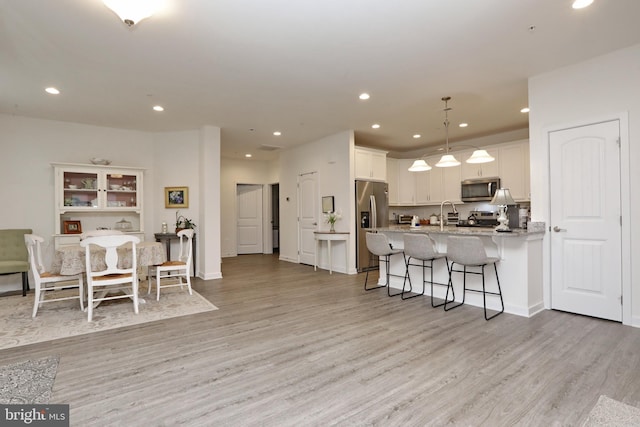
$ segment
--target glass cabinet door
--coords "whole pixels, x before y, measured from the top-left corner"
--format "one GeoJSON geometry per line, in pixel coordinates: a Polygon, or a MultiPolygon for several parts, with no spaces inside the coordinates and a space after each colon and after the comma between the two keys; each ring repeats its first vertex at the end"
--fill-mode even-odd
{"type": "Polygon", "coordinates": [[[137,175],[131,174],[125,174],[114,172],[106,173],[106,208],[125,208],[138,207],[139,205],[137,187],[137,175]]]}
{"type": "Polygon", "coordinates": [[[75,172],[65,171],[63,175],[63,180],[64,184],[63,191],[63,207],[69,207],[80,208],[85,207],[90,208],[98,206],[98,177],[97,173],[85,172],[75,172]]]}

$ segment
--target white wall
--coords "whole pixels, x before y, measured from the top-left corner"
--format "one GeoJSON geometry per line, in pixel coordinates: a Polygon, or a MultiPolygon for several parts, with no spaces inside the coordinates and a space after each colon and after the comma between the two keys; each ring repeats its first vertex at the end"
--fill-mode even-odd
{"type": "MultiPolygon", "coordinates": [[[[630,188],[628,200],[622,200],[623,206],[628,205],[629,218],[623,218],[627,223],[640,213],[640,196],[635,187],[640,180],[640,168],[636,167],[640,158],[640,44],[593,59],[531,78],[529,82],[531,181],[532,220],[549,223],[549,197],[548,193],[549,171],[547,133],[550,129],[588,123],[628,113],[628,135],[623,128],[623,139],[627,138],[627,149],[623,145],[622,168],[629,171],[629,179],[621,186],[630,188]]],[[[630,243],[630,259],[626,263],[632,273],[625,278],[631,285],[631,306],[625,305],[624,313],[627,309],[633,326],[640,326],[640,284],[636,278],[640,272],[640,252],[637,244],[640,240],[640,228],[631,226],[628,230],[631,236],[625,237],[630,243]]],[[[549,287],[549,240],[547,235],[545,246],[545,290],[549,287]]]]}
{"type": "MultiPolygon", "coordinates": [[[[45,251],[53,252],[52,236],[54,232],[54,178],[52,162],[76,163],[89,164],[92,157],[110,159],[114,165],[144,168],[144,219],[145,239],[152,240],[154,232],[159,232],[163,220],[171,226],[175,220],[175,210],[164,209],[164,187],[185,185],[190,187],[190,208],[180,212],[186,214],[198,224],[202,224],[198,213],[200,176],[198,159],[199,131],[167,133],[160,134],[55,121],[0,114],[0,183],[0,199],[2,203],[0,218],[2,228],[29,228],[46,239],[45,251]]],[[[21,288],[20,275],[0,276],[0,292],[21,288]]],[[[218,245],[219,233],[210,238],[212,244],[218,245]]]]}
{"type": "MultiPolygon", "coordinates": [[[[281,152],[279,161],[280,177],[280,259],[294,262],[298,262],[298,199],[297,188],[298,176],[303,173],[318,172],[318,217],[320,229],[329,230],[321,213],[320,197],[334,195],[335,210],[341,212],[343,218],[336,223],[336,230],[354,232],[353,216],[354,212],[353,159],[354,131],[346,131],[281,152]]],[[[344,245],[336,245],[333,254],[335,270],[346,272],[344,245]]],[[[350,240],[350,264],[355,264],[354,254],[355,242],[350,240]]]]}

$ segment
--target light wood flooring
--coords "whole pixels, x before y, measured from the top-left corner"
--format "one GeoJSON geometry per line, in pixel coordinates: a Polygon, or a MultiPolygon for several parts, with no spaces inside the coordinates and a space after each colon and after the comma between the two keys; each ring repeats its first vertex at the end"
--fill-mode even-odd
{"type": "Polygon", "coordinates": [[[601,394],[640,407],[640,330],[622,324],[548,310],[530,319],[504,314],[486,323],[481,308],[466,306],[447,312],[431,308],[428,297],[403,301],[398,297],[388,298],[385,290],[363,291],[364,274],[346,276],[277,260],[277,256],[245,255],[223,259],[223,280],[196,281],[194,288],[220,308],[216,311],[0,351],[2,365],[54,354],[61,356],[51,403],[70,403],[72,426],[118,425],[123,426],[288,426],[365,425],[388,426],[573,426],[581,424],[601,394]]]}

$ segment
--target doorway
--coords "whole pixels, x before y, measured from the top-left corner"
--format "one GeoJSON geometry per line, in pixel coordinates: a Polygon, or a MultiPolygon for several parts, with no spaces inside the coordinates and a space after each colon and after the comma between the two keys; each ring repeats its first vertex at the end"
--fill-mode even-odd
{"type": "Polygon", "coordinates": [[[263,253],[263,190],[262,185],[242,184],[237,184],[237,254],[250,254],[263,253]]]}
{"type": "Polygon", "coordinates": [[[551,308],[622,322],[623,267],[622,228],[620,120],[612,120],[549,132],[550,198],[551,289],[551,308]]]}
{"type": "Polygon", "coordinates": [[[279,184],[271,184],[271,213],[272,239],[272,248],[274,253],[279,252],[279,243],[280,239],[279,230],[279,184]]]}
{"type": "Polygon", "coordinates": [[[315,261],[316,242],[314,233],[317,229],[318,219],[318,208],[317,171],[298,175],[298,211],[299,263],[303,264],[314,265],[315,261]]]}

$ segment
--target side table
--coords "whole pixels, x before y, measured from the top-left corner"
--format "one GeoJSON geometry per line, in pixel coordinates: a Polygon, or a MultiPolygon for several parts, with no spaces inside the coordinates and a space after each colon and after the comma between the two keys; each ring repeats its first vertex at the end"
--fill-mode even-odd
{"type": "MultiPolygon", "coordinates": [[[[154,235],[156,242],[160,242],[164,244],[166,249],[167,260],[171,260],[170,251],[171,253],[171,240],[180,240],[176,233],[155,233],[154,235]]],[[[193,269],[193,277],[197,276],[196,275],[196,258],[196,237],[195,232],[192,239],[192,247],[193,269]]]]}
{"type": "Polygon", "coordinates": [[[345,241],[346,270],[348,271],[349,267],[349,232],[323,232],[315,231],[314,235],[316,242],[316,247],[314,265],[314,271],[316,271],[318,263],[318,252],[320,249],[320,244],[322,240],[327,241],[328,249],[329,272],[332,274],[332,241],[345,241]]]}

